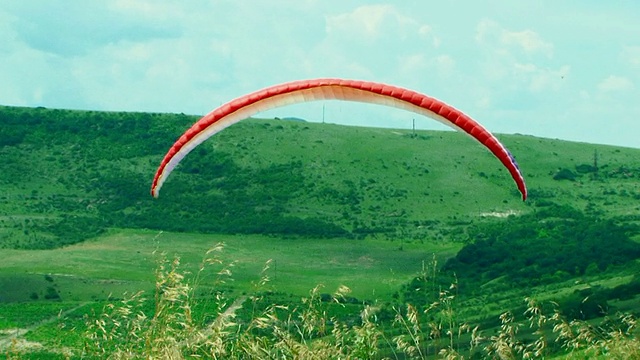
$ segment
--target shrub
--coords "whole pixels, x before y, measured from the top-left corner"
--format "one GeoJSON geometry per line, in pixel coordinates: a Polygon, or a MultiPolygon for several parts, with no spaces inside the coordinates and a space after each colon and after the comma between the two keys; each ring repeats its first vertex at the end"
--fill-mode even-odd
{"type": "Polygon", "coordinates": [[[575,180],[577,176],[574,172],[566,168],[563,168],[554,174],[553,179],[556,180],[564,180],[575,181],[575,180]]]}

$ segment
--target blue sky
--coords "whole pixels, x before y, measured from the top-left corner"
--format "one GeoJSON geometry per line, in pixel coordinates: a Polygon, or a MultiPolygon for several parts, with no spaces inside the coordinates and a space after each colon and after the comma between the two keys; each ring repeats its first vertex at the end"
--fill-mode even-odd
{"type": "MultiPolygon", "coordinates": [[[[8,0],[0,2],[0,104],[9,105],[99,110],[164,112],[204,114],[225,102],[249,92],[278,83],[306,78],[339,77],[377,81],[405,87],[436,97],[464,111],[495,133],[516,133],[594,143],[640,147],[640,1],[568,0],[564,1],[414,0],[373,2],[348,0],[165,0],[8,0]]],[[[268,112],[264,116],[294,116],[321,122],[324,105],[326,121],[344,124],[409,128],[414,117],[420,128],[441,129],[441,124],[406,112],[370,105],[330,102],[290,106],[268,112]]]]}

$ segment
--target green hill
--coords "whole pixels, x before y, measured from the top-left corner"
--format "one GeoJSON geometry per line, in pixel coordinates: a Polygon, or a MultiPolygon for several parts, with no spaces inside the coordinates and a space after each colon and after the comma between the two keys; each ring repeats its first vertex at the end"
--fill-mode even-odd
{"type": "Polygon", "coordinates": [[[110,228],[148,229],[187,232],[268,234],[283,236],[427,239],[449,237],[469,224],[512,214],[525,214],[550,203],[569,204],[576,209],[609,217],[633,215],[638,211],[640,164],[640,150],[553,140],[517,135],[499,136],[517,158],[528,183],[531,198],[523,204],[511,179],[490,153],[464,135],[454,132],[419,131],[414,137],[411,131],[257,119],[239,123],[201,145],[185,159],[167,182],[158,200],[149,197],[149,185],[158,164],[171,143],[197,118],[183,115],[92,112],[4,107],[0,109],[0,151],[3,161],[0,184],[3,189],[0,206],[0,246],[7,248],[51,248],[86,240],[110,228]]]}

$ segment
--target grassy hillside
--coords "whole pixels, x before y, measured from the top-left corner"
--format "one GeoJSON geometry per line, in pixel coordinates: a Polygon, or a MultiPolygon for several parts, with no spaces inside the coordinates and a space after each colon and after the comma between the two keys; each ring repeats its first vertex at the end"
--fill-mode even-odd
{"type": "Polygon", "coordinates": [[[154,171],[172,142],[197,119],[192,116],[167,114],[115,113],[0,107],[0,259],[0,328],[31,328],[31,338],[41,341],[62,325],[36,325],[65,310],[73,320],[63,326],[76,327],[78,320],[108,299],[119,298],[124,292],[153,291],[159,252],[180,256],[186,272],[197,273],[205,252],[217,243],[225,242],[224,261],[232,264],[233,281],[220,286],[213,275],[199,280],[203,293],[215,286],[233,298],[266,290],[265,301],[292,301],[290,296],[302,296],[319,283],[329,293],[346,284],[359,306],[339,311],[359,313],[363,302],[380,304],[380,318],[393,319],[393,308],[409,303],[427,306],[444,293],[437,291],[455,282],[458,317],[492,328],[499,314],[508,309],[521,313],[523,296],[555,301],[572,316],[601,317],[603,308],[633,312],[638,310],[639,199],[640,149],[578,143],[516,135],[498,135],[518,160],[529,188],[530,199],[523,203],[510,176],[490,153],[465,135],[454,132],[364,128],[271,119],[249,119],[231,127],[201,145],[185,159],[167,181],[158,200],[148,194],[154,171]],[[271,279],[267,286],[258,287],[261,271],[271,279]]]}
{"type": "Polygon", "coordinates": [[[410,131],[362,128],[275,120],[252,120],[239,123],[206,142],[188,156],[168,180],[158,201],[148,196],[151,179],[166,149],[196,118],[182,115],[88,112],[0,107],[3,169],[0,180],[3,191],[0,206],[0,246],[7,248],[49,248],[85,240],[111,228],[134,228],[191,232],[268,234],[298,236],[359,238],[369,236],[408,240],[450,238],[448,231],[459,232],[462,225],[506,214],[524,214],[552,201],[609,217],[637,214],[640,193],[635,185],[640,174],[640,150],[559,141],[516,135],[500,137],[521,163],[530,191],[530,201],[521,202],[511,179],[498,161],[480,146],[460,133],[419,131],[415,138],[410,131]]]}

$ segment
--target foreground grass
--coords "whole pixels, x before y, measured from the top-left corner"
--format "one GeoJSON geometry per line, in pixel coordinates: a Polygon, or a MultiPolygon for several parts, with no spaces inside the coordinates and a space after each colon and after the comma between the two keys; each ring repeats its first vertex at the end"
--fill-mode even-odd
{"type": "Polygon", "coordinates": [[[322,286],[316,286],[296,304],[271,303],[269,293],[271,262],[263,264],[260,278],[254,282],[252,290],[240,296],[224,292],[225,285],[233,279],[234,262],[227,260],[223,254],[223,244],[218,244],[209,250],[194,271],[182,265],[180,258],[156,253],[155,289],[150,292],[139,291],[111,301],[102,308],[97,303],[87,304],[81,313],[63,312],[44,330],[6,340],[2,350],[7,359],[48,358],[173,359],[196,358],[231,359],[429,359],[433,358],[452,359],[482,358],[501,359],[538,359],[555,357],[565,359],[603,358],[634,359],[640,357],[640,347],[636,319],[628,314],[618,314],[598,323],[565,319],[551,303],[526,298],[526,309],[522,315],[505,310],[500,316],[500,326],[492,331],[459,320],[456,298],[456,283],[445,289],[437,288],[437,300],[427,304],[408,304],[392,307],[392,318],[384,318],[389,310],[376,305],[359,304],[356,314],[346,315],[339,310],[347,308],[350,289],[340,285],[332,294],[324,294],[322,286]],[[210,278],[204,292],[201,286],[204,278],[210,278]]]}

